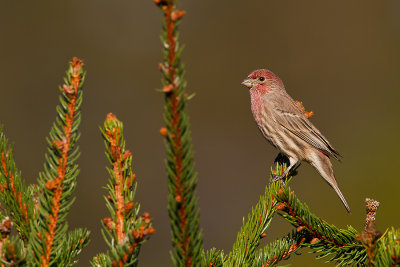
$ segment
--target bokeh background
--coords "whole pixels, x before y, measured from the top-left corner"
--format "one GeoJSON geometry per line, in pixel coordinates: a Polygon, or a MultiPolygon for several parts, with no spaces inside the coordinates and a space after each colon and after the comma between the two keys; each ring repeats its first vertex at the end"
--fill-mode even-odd
{"type": "MultiPolygon", "coordinates": [[[[258,68],[269,68],[282,78],[290,95],[303,102],[306,108],[315,112],[312,121],[344,157],[342,164],[334,162],[334,169],[340,186],[352,209],[352,214],[348,215],[334,192],[309,165],[303,164],[298,175],[291,184],[297,195],[319,216],[340,227],[350,225],[362,230],[365,216],[364,197],[380,200],[377,225],[381,231],[392,225],[399,227],[400,215],[399,206],[400,120],[399,116],[400,78],[400,1],[385,1],[362,0],[352,1],[293,1],[251,0],[247,1],[203,0],[199,1],[181,1],[179,6],[188,12],[181,25],[181,42],[186,45],[183,57],[187,70],[188,91],[197,93],[189,105],[197,170],[199,174],[198,192],[205,248],[216,247],[229,252],[243,220],[263,192],[268,179],[269,167],[277,153],[261,136],[252,118],[248,90],[239,84],[249,72],[258,68]]],[[[85,61],[87,72],[82,113],[80,148],[82,153],[79,163],[81,167],[75,201],[69,216],[70,227],[86,227],[92,231],[90,244],[81,254],[78,266],[88,266],[88,262],[95,254],[106,250],[100,231],[100,220],[107,215],[103,197],[107,176],[103,142],[98,128],[108,112],[113,112],[124,122],[127,145],[134,155],[134,167],[139,185],[136,199],[142,203],[142,211],[151,212],[157,232],[142,248],[139,266],[170,265],[170,234],[167,210],[167,186],[164,168],[164,149],[159,130],[163,125],[163,95],[154,90],[160,87],[160,75],[157,66],[161,59],[160,35],[162,14],[151,0],[92,1],[0,1],[0,121],[8,137],[14,142],[17,164],[28,183],[33,183],[42,169],[46,147],[45,138],[56,115],[55,107],[58,102],[58,89],[70,59],[76,55],[85,61]]],[[[266,241],[285,235],[291,227],[282,219],[274,219],[266,241]]],[[[322,265],[323,261],[316,261],[306,250],[302,256],[293,256],[289,262],[296,266],[322,265]]]]}

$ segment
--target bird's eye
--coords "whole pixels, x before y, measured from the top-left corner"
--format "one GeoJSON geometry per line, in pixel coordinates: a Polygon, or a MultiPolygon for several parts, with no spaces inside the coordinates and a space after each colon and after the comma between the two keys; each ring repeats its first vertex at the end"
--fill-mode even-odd
{"type": "Polygon", "coordinates": [[[264,77],[260,77],[259,80],[260,81],[264,81],[266,79],[264,77]]]}

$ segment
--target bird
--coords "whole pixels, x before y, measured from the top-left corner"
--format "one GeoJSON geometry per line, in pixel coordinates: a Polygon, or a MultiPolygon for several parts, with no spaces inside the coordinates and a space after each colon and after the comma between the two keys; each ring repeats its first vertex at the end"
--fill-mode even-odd
{"type": "Polygon", "coordinates": [[[340,160],[341,156],[315,126],[310,122],[305,114],[292,98],[288,94],[282,81],[279,77],[269,70],[265,69],[259,69],[250,73],[245,80],[241,83],[249,89],[251,101],[251,109],[256,123],[264,138],[289,159],[289,165],[282,175],[273,175],[273,180],[283,179],[289,174],[290,170],[295,169],[301,162],[305,161],[315,168],[316,170],[335,191],[342,202],[348,213],[351,213],[349,206],[345,198],[339,188],[335,178],[330,157],[340,160]]]}

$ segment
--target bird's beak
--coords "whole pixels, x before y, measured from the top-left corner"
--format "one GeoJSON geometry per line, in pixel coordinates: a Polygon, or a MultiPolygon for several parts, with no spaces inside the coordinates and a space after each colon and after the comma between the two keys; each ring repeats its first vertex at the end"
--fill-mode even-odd
{"type": "Polygon", "coordinates": [[[251,80],[253,79],[248,78],[244,80],[241,84],[249,88],[252,88],[254,84],[255,83],[251,80]]]}

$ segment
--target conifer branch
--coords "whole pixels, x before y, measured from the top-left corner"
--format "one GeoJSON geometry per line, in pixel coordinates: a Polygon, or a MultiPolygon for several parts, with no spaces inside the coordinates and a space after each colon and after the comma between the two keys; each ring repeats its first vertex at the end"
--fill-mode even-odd
{"type": "Polygon", "coordinates": [[[215,267],[222,267],[224,262],[226,261],[226,256],[225,256],[223,251],[218,251],[214,248],[212,248],[203,255],[203,262],[202,266],[215,267]]]}
{"type": "Polygon", "coordinates": [[[172,260],[174,266],[194,266],[201,263],[202,245],[202,235],[200,230],[199,221],[198,201],[195,190],[197,183],[197,175],[194,170],[194,164],[191,140],[189,119],[187,113],[186,105],[189,98],[185,92],[186,88],[186,83],[184,80],[184,67],[180,60],[180,56],[183,50],[179,45],[177,28],[179,23],[185,12],[176,8],[176,1],[172,0],[154,0],[155,4],[160,7],[164,15],[163,28],[163,32],[161,38],[163,46],[163,62],[159,66],[163,76],[162,81],[163,88],[162,89],[165,95],[165,109],[164,116],[166,127],[159,130],[166,139],[167,158],[166,162],[168,181],[168,207],[171,224],[172,234],[172,260]]]}
{"type": "Polygon", "coordinates": [[[265,232],[269,226],[276,211],[276,201],[274,197],[271,193],[271,187],[275,187],[275,183],[270,186],[267,186],[265,190],[265,194],[261,197],[255,208],[254,207],[248,217],[247,223],[243,222],[240,232],[238,233],[236,241],[231,252],[228,256],[227,262],[228,266],[249,266],[253,263],[258,245],[259,245],[260,239],[265,236],[265,232]]]}
{"type": "Polygon", "coordinates": [[[30,192],[26,187],[22,180],[20,171],[16,167],[13,155],[13,148],[8,143],[8,141],[4,134],[2,129],[0,127],[0,200],[6,207],[5,211],[7,215],[14,224],[22,238],[24,241],[28,235],[29,237],[29,227],[30,229],[29,221],[33,216],[33,209],[31,208],[33,203],[30,192]]]}
{"type": "MultiPolygon", "coordinates": [[[[67,226],[65,218],[72,203],[71,197],[76,185],[76,179],[79,172],[78,167],[75,162],[79,156],[79,152],[75,145],[80,136],[77,132],[80,121],[80,113],[79,109],[82,102],[82,87],[85,75],[83,68],[83,62],[79,59],[75,57],[70,63],[69,69],[66,73],[65,83],[60,90],[61,94],[60,99],[60,106],[57,107],[57,119],[50,132],[50,136],[47,140],[48,144],[48,153],[46,156],[45,170],[40,175],[38,183],[43,193],[39,194],[39,199],[37,221],[32,226],[32,234],[30,243],[37,265],[43,266],[56,265],[61,263],[60,254],[60,249],[65,248],[67,226]]],[[[83,238],[81,244],[86,244],[88,233],[82,230],[83,238]]]]}
{"type": "Polygon", "coordinates": [[[150,214],[145,213],[141,216],[138,216],[140,205],[134,202],[134,198],[137,186],[135,179],[135,175],[132,171],[132,155],[130,151],[125,149],[125,142],[123,136],[123,124],[111,112],[107,117],[101,130],[105,142],[106,150],[106,154],[112,168],[108,169],[111,178],[110,183],[107,188],[109,194],[106,198],[107,207],[112,216],[103,219],[103,226],[107,236],[103,230],[103,235],[110,249],[108,254],[100,254],[93,259],[92,266],[124,266],[131,265],[136,266],[141,244],[145,242],[155,231],[151,224],[150,214]]]}
{"type": "MultiPolygon", "coordinates": [[[[339,229],[335,226],[329,224],[311,213],[306,205],[300,202],[287,184],[291,181],[289,176],[285,185],[280,181],[274,182],[267,186],[264,194],[249,215],[246,223],[244,222],[233,248],[227,258],[219,257],[224,252],[216,252],[215,248],[203,255],[206,265],[211,266],[268,266],[275,265],[280,261],[286,259],[302,247],[310,248],[320,255],[316,258],[330,257],[327,262],[333,261],[340,265],[365,264],[367,260],[367,250],[357,238],[357,231],[351,227],[346,230],[339,229]],[[265,232],[275,214],[279,214],[291,223],[296,229],[293,233],[281,239],[275,241],[256,251],[261,237],[266,236],[265,232]]],[[[392,229],[391,237],[377,242],[376,251],[381,253],[380,260],[394,263],[400,254],[400,238],[392,229]],[[394,245],[390,255],[386,245],[382,245],[387,249],[380,249],[380,244],[385,241],[394,245]]],[[[278,164],[271,173],[282,174],[287,166],[278,164]]],[[[390,266],[388,265],[374,265],[378,266],[390,266]]]]}
{"type": "Polygon", "coordinates": [[[369,266],[400,266],[400,229],[396,229],[392,227],[386,231],[386,233],[381,237],[376,240],[376,249],[375,247],[373,258],[370,258],[369,266]]]}
{"type": "Polygon", "coordinates": [[[293,232],[285,237],[274,241],[269,244],[262,249],[259,249],[256,254],[254,261],[251,266],[258,267],[264,267],[271,266],[275,265],[282,260],[285,260],[289,258],[291,254],[295,253],[299,249],[300,249],[305,240],[304,236],[296,232],[293,232]]]}
{"type": "Polygon", "coordinates": [[[278,202],[277,209],[284,213],[278,213],[293,225],[306,239],[303,245],[309,247],[319,254],[318,258],[332,257],[327,261],[334,261],[341,265],[358,264],[363,263],[367,256],[365,248],[356,239],[357,231],[350,226],[345,230],[339,229],[335,226],[328,223],[311,213],[309,209],[305,204],[301,203],[288,186],[284,186],[281,182],[278,182],[279,186],[273,188],[273,194],[278,202]]]}

